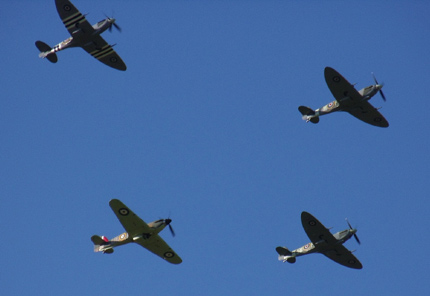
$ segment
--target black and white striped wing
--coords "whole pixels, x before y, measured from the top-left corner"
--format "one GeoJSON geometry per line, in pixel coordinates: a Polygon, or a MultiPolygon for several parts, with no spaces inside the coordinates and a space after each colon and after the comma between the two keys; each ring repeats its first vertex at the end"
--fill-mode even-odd
{"type": "Polygon", "coordinates": [[[92,42],[88,44],[83,46],[83,49],[101,62],[113,68],[124,71],[126,70],[126,65],[117,53],[113,50],[112,46],[107,43],[101,36],[95,36],[92,42]]]}

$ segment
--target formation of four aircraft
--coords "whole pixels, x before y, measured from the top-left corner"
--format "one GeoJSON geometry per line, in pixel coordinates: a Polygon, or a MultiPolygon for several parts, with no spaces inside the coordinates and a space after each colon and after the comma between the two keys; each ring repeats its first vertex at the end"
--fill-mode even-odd
{"type": "MultiPolygon", "coordinates": [[[[111,30],[113,26],[120,31],[120,27],[115,23],[115,19],[108,17],[92,26],[69,0],[55,0],[57,11],[63,23],[72,36],[52,47],[41,41],[36,41],[36,46],[40,51],[39,57],[48,59],[52,64],[58,61],[56,52],[73,47],[80,47],[104,64],[119,70],[126,71],[126,65],[113,49],[113,45],[109,45],[101,36],[104,31],[111,30]]],[[[326,82],[335,99],[328,104],[316,110],[303,106],[298,108],[306,122],[318,123],[320,116],[337,111],[345,111],[357,118],[369,124],[380,127],[389,127],[388,121],[368,102],[375,94],[380,93],[385,102],[386,98],[382,91],[382,86],[373,75],[375,83],[358,91],[340,74],[330,67],[326,67],[324,73],[326,82]]],[[[126,231],[110,240],[103,236],[93,235],[94,252],[113,253],[115,247],[133,242],[138,244],[171,263],[178,264],[183,261],[158,234],[168,225],[173,236],[174,234],[171,224],[171,219],[161,219],[147,224],[119,200],[113,199],[108,203],[126,231]]],[[[338,263],[351,268],[361,269],[362,265],[356,257],[342,245],[353,236],[360,243],[356,234],[356,230],[348,223],[349,229],[333,234],[320,222],[310,214],[302,211],[301,218],[303,227],[311,242],[297,249],[291,251],[284,247],[277,247],[278,257],[280,261],[292,263],[296,262],[296,257],[314,253],[321,253],[338,263]]]]}

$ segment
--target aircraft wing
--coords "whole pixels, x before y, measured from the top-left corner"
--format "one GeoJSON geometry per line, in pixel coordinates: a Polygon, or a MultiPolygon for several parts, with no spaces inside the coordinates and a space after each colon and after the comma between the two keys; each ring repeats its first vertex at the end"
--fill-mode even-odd
{"type": "Polygon", "coordinates": [[[355,117],[369,124],[380,127],[388,127],[389,125],[388,121],[384,118],[382,114],[368,102],[366,101],[362,101],[355,106],[353,107],[345,108],[344,110],[348,112],[355,117]]]}
{"type": "Polygon", "coordinates": [[[136,235],[136,234],[149,233],[153,230],[139,217],[124,204],[120,200],[116,199],[112,199],[109,203],[110,206],[120,222],[124,228],[128,233],[132,237],[136,235]]]}
{"type": "Polygon", "coordinates": [[[302,224],[304,229],[312,243],[317,246],[321,241],[325,241],[328,245],[336,245],[337,241],[328,229],[312,215],[304,211],[301,215],[302,224]]]}
{"type": "Polygon", "coordinates": [[[152,237],[148,240],[137,240],[136,243],[147,249],[160,257],[173,264],[179,264],[183,261],[158,234],[157,234],[150,236],[152,237]]]}
{"type": "Polygon", "coordinates": [[[55,0],[56,7],[59,15],[63,22],[66,28],[72,36],[89,35],[93,33],[94,29],[90,23],[86,20],[85,16],[81,14],[71,2],[67,0],[55,0]]]}
{"type": "Polygon", "coordinates": [[[347,249],[343,246],[343,245],[339,244],[332,249],[326,251],[321,253],[323,254],[334,261],[344,266],[356,269],[362,269],[362,265],[358,259],[347,249]]]}
{"type": "Polygon", "coordinates": [[[126,70],[126,65],[116,52],[113,50],[112,46],[107,43],[100,35],[94,35],[92,42],[81,47],[94,57],[103,63],[113,68],[124,71],[126,70]]]}
{"type": "Polygon", "coordinates": [[[342,75],[332,68],[326,66],[324,73],[325,79],[328,86],[330,90],[335,98],[339,103],[341,107],[345,107],[352,106],[361,101],[362,101],[362,97],[354,87],[354,86],[349,83],[342,75]],[[343,100],[345,97],[348,97],[352,100],[343,100]]]}

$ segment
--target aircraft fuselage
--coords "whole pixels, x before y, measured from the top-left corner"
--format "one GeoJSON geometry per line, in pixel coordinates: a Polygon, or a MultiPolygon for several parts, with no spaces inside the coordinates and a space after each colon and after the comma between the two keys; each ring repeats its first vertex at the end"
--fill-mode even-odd
{"type": "Polygon", "coordinates": [[[106,252],[110,249],[126,244],[133,242],[137,242],[148,241],[150,240],[152,236],[156,235],[164,229],[168,225],[164,219],[161,219],[147,224],[151,228],[151,232],[139,233],[132,236],[129,233],[125,232],[115,237],[99,247],[99,251],[106,252]]]}
{"type": "MultiPolygon", "coordinates": [[[[320,116],[334,112],[339,111],[344,111],[344,110],[336,99],[328,104],[320,108],[315,110],[315,114],[307,117],[315,117],[320,116]]],[[[371,85],[360,90],[360,91],[357,92],[362,96],[362,100],[368,101],[369,100],[382,88],[382,85],[375,84],[377,85],[371,85]]],[[[353,104],[352,100],[350,97],[346,96],[341,100],[343,104],[349,101],[353,104]]],[[[348,107],[351,107],[351,104],[348,104],[348,107]]]]}
{"type": "MultiPolygon", "coordinates": [[[[322,239],[321,241],[315,243],[315,244],[311,242],[303,246],[292,251],[291,250],[292,256],[290,257],[297,257],[317,252],[321,252],[325,251],[325,250],[333,247],[333,245],[328,243],[326,240],[322,239]]],[[[356,233],[356,229],[347,229],[333,234],[333,237],[337,240],[336,244],[343,244],[348,240],[356,233]]]]}

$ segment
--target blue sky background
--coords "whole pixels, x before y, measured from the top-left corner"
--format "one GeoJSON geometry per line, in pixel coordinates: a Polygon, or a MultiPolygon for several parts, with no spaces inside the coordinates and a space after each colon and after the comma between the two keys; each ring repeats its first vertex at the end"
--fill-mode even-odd
{"type": "Polygon", "coordinates": [[[0,101],[0,219],[3,235],[1,252],[0,279],[1,295],[122,295],[288,295],[321,294],[376,295],[427,294],[429,289],[428,214],[429,120],[430,101],[427,90],[430,80],[429,29],[429,1],[72,1],[92,25],[112,12],[124,31],[102,34],[128,65],[126,73],[109,68],[78,48],[59,52],[57,65],[40,59],[34,42],[39,39],[53,46],[69,36],[58,15],[53,1],[1,1],[2,95],[0,101]],[[332,66],[359,89],[373,83],[371,72],[385,85],[386,104],[378,94],[370,102],[390,121],[387,129],[370,126],[345,113],[324,116],[317,125],[303,122],[297,108],[300,104],[316,108],[334,100],[322,76],[325,66],[332,66]],[[113,255],[94,254],[90,238],[94,233],[112,238],[124,230],[107,203],[113,198],[119,198],[146,222],[170,216],[177,237],[164,230],[161,235],[184,260],[179,266],[171,265],[135,244],[117,248],[113,255]],[[363,262],[363,270],[351,270],[317,254],[299,258],[294,265],[278,262],[275,247],[281,245],[293,249],[310,242],[301,225],[300,214],[304,210],[313,214],[334,233],[347,228],[346,217],[357,227],[361,245],[352,240],[344,244],[363,262]]]}

